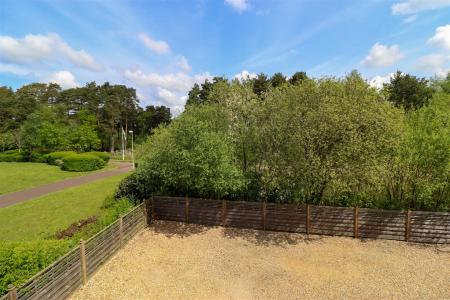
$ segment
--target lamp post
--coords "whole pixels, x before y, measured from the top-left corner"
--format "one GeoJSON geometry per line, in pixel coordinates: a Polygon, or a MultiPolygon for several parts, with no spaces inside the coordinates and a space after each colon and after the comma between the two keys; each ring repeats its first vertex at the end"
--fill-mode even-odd
{"type": "Polygon", "coordinates": [[[131,149],[132,163],[133,167],[132,165],[133,170],[135,169],[134,154],[134,147],[133,142],[134,144],[133,137],[133,131],[131,130],[128,132],[131,133],[131,140],[132,144],[131,147],[132,145],[131,149]]]}

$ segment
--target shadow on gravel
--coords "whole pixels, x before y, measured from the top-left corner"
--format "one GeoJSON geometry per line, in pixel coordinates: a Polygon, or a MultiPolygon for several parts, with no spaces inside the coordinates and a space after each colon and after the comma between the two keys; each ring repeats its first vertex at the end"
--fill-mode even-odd
{"type": "Polygon", "coordinates": [[[155,233],[162,234],[169,238],[176,237],[178,238],[187,237],[194,234],[199,234],[207,231],[210,229],[208,226],[189,224],[184,223],[180,222],[168,221],[154,221],[151,226],[155,233]]]}
{"type": "Polygon", "coordinates": [[[257,245],[266,246],[274,246],[285,247],[288,245],[293,245],[301,243],[305,243],[307,244],[316,242],[327,237],[323,236],[313,235],[308,236],[304,234],[296,233],[279,232],[256,230],[246,229],[242,229],[227,227],[223,229],[223,233],[226,238],[234,239],[235,238],[241,238],[257,245]]]}

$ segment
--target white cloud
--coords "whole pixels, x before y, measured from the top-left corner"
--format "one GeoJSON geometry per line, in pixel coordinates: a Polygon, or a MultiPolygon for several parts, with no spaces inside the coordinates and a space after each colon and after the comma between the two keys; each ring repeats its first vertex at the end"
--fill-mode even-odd
{"type": "Polygon", "coordinates": [[[418,68],[419,69],[423,71],[430,72],[440,77],[444,77],[450,70],[450,56],[447,55],[434,53],[434,54],[427,55],[420,58],[417,66],[418,68]]]}
{"type": "Polygon", "coordinates": [[[99,64],[84,50],[76,50],[71,47],[58,35],[54,33],[50,33],[46,35],[37,35],[29,34],[22,38],[15,38],[8,36],[0,36],[0,60],[10,63],[25,64],[44,62],[53,62],[58,59],[64,59],[79,67],[94,71],[102,71],[104,67],[99,64]]]}
{"type": "Polygon", "coordinates": [[[133,85],[137,85],[141,89],[154,96],[161,105],[165,105],[171,108],[175,114],[179,114],[183,109],[183,107],[187,99],[187,93],[195,83],[203,83],[206,79],[211,80],[213,77],[208,72],[199,74],[192,75],[182,72],[163,74],[152,72],[154,73],[147,73],[139,69],[128,69],[123,72],[123,77],[130,81],[133,85]]]}
{"type": "Polygon", "coordinates": [[[225,0],[224,3],[230,6],[234,9],[240,13],[241,13],[249,8],[249,5],[247,0],[225,0]]]}
{"type": "Polygon", "coordinates": [[[47,77],[45,81],[51,83],[56,83],[60,85],[62,89],[74,88],[75,87],[79,86],[79,84],[76,80],[74,75],[70,72],[66,70],[62,70],[64,71],[58,71],[51,74],[47,77]]]}
{"type": "Polygon", "coordinates": [[[428,44],[435,46],[437,46],[445,49],[450,50],[450,24],[446,24],[448,25],[437,27],[434,36],[428,40],[428,44]]]}
{"type": "Polygon", "coordinates": [[[369,85],[378,89],[379,89],[383,88],[383,84],[391,82],[390,81],[390,80],[394,75],[394,73],[389,73],[389,74],[382,76],[377,75],[369,80],[369,85]]]}
{"type": "Polygon", "coordinates": [[[170,48],[168,44],[164,41],[160,41],[152,39],[151,37],[144,33],[142,33],[138,35],[138,37],[145,46],[153,51],[158,54],[164,54],[170,52],[170,48]]]}
{"type": "Polygon", "coordinates": [[[391,7],[392,14],[397,15],[413,14],[422,11],[429,10],[433,10],[445,7],[450,5],[450,0],[407,0],[402,2],[394,3],[391,7]]]}
{"type": "Polygon", "coordinates": [[[392,65],[396,62],[404,57],[400,50],[399,46],[397,45],[388,46],[376,43],[371,49],[368,55],[361,63],[366,66],[371,67],[387,67],[392,65]]]}
{"type": "Polygon", "coordinates": [[[165,74],[153,73],[145,73],[139,69],[133,70],[127,69],[123,74],[125,78],[142,87],[159,87],[174,91],[178,91],[183,92],[188,91],[192,87],[194,83],[201,83],[206,79],[210,79],[213,77],[208,73],[197,74],[192,76],[182,72],[165,74]]]}
{"type": "Polygon", "coordinates": [[[243,70],[243,71],[234,75],[234,78],[240,81],[241,82],[250,79],[256,78],[257,76],[257,74],[255,73],[250,73],[249,71],[245,70],[243,70]]]}
{"type": "Polygon", "coordinates": [[[189,72],[191,70],[191,66],[189,64],[187,59],[183,56],[179,56],[177,57],[176,58],[176,65],[182,70],[186,72],[189,72]]]}
{"type": "Polygon", "coordinates": [[[408,17],[403,20],[403,24],[406,24],[414,22],[417,18],[417,15],[412,15],[408,17]]]}

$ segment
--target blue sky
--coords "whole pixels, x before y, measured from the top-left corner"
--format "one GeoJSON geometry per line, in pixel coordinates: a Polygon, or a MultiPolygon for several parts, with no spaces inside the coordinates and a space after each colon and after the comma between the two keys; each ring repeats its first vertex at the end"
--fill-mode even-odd
{"type": "Polygon", "coordinates": [[[164,104],[177,111],[182,109],[187,92],[192,84],[217,75],[224,75],[230,78],[250,76],[262,72],[269,74],[280,71],[289,76],[296,71],[306,71],[308,75],[318,77],[326,75],[341,76],[357,68],[374,86],[388,80],[391,73],[400,70],[422,76],[444,75],[450,68],[450,0],[400,0],[388,1],[378,0],[340,1],[322,0],[212,0],[122,1],[106,0],[100,1],[74,0],[44,1],[0,0],[0,84],[17,88],[28,82],[58,82],[65,88],[82,85],[90,81],[118,83],[135,87],[143,104],[164,104]]]}

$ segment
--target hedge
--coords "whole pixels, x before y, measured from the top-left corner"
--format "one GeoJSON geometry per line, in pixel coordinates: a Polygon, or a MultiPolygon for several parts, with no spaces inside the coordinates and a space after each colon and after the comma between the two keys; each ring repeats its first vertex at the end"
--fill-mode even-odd
{"type": "Polygon", "coordinates": [[[57,152],[52,152],[46,155],[46,160],[48,164],[53,165],[59,165],[58,161],[63,159],[64,157],[72,155],[76,155],[76,152],[72,151],[61,151],[57,152]]]}
{"type": "Polygon", "coordinates": [[[0,162],[24,162],[28,161],[29,157],[28,158],[28,153],[23,152],[19,152],[19,150],[11,150],[7,151],[0,153],[0,162]]]}
{"type": "Polygon", "coordinates": [[[107,163],[110,159],[110,155],[109,154],[104,152],[92,151],[93,152],[88,152],[85,154],[90,154],[96,156],[100,158],[107,163]]]}
{"type": "Polygon", "coordinates": [[[69,242],[62,240],[40,240],[36,241],[26,241],[18,242],[0,241],[0,296],[5,293],[9,284],[14,284],[15,286],[19,286],[28,280],[28,279],[66,253],[69,249],[69,242]]]}
{"type": "Polygon", "coordinates": [[[70,155],[63,157],[62,162],[62,169],[68,171],[72,171],[79,172],[96,170],[101,168],[107,163],[103,160],[97,156],[90,154],[73,154],[75,155],[70,155]]]}

